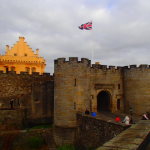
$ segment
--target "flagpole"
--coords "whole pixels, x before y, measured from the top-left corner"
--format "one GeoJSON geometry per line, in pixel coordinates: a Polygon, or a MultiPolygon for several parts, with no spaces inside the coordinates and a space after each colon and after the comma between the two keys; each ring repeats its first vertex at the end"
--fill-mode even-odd
{"type": "MultiPolygon", "coordinates": [[[[91,61],[91,65],[93,63],[94,59],[94,44],[92,44],[91,49],[91,54],[92,56],[91,61]]],[[[91,23],[93,23],[92,20],[91,23]]],[[[92,28],[92,30],[93,30],[93,29],[92,28]]],[[[92,37],[92,36],[91,35],[91,37],[92,37]]]]}
{"type": "Polygon", "coordinates": [[[94,59],[94,48],[92,48],[91,52],[92,58],[91,59],[91,63],[93,63],[94,59]]]}

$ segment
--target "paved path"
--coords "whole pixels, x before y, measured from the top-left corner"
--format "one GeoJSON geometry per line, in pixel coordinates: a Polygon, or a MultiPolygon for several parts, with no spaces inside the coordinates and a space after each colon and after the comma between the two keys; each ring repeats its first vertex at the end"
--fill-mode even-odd
{"type": "MultiPolygon", "coordinates": [[[[119,113],[117,115],[117,113],[103,112],[98,112],[94,118],[95,118],[99,120],[103,120],[109,122],[116,123],[114,124],[119,124],[125,126],[124,122],[123,124],[122,122],[124,118],[127,114],[123,114],[119,113]],[[120,117],[121,118],[121,122],[116,122],[115,120],[116,116],[120,117]]],[[[136,123],[140,121],[141,120],[141,116],[139,116],[133,115],[132,117],[134,122],[136,123]]],[[[91,117],[93,116],[90,115],[85,115],[91,117]]],[[[129,114],[128,116],[130,116],[129,114]]]]}
{"type": "MultiPolygon", "coordinates": [[[[139,148],[147,138],[148,141],[147,137],[150,136],[150,120],[142,120],[137,123],[138,124],[133,125],[128,129],[124,131],[117,136],[111,140],[107,142],[101,147],[96,150],[137,150],[137,149],[139,150],[139,148]]],[[[148,145],[147,148],[144,150],[148,150],[148,145]]]]}

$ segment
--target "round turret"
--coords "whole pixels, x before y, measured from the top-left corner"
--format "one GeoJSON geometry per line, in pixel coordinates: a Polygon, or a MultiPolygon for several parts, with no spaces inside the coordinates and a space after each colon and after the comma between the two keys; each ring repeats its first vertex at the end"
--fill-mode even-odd
{"type": "Polygon", "coordinates": [[[88,92],[89,86],[90,69],[91,63],[89,59],[83,58],[79,62],[77,57],[70,57],[68,62],[64,59],[66,58],[58,58],[55,62],[55,70],[54,72],[55,78],[54,93],[55,91],[54,102],[54,111],[55,109],[54,116],[54,120],[55,126],[64,127],[75,127],[76,125],[76,111],[79,110],[85,109],[86,101],[88,101],[88,97],[90,97],[88,92]]]}
{"type": "Polygon", "coordinates": [[[125,109],[128,114],[131,107],[133,109],[133,113],[141,115],[143,113],[147,111],[150,111],[149,101],[150,99],[150,91],[149,93],[150,85],[150,70],[149,65],[141,65],[138,67],[135,65],[130,65],[130,68],[126,67],[124,69],[124,89],[125,103],[126,105],[125,109]]]}

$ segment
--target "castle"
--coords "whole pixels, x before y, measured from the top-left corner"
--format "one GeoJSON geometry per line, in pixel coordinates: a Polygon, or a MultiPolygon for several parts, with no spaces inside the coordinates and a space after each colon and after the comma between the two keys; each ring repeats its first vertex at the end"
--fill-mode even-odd
{"type": "Polygon", "coordinates": [[[9,45],[6,45],[6,51],[5,55],[0,55],[0,70],[1,70],[5,72],[12,71],[16,71],[17,74],[20,74],[20,72],[29,72],[27,73],[32,74],[32,72],[39,72],[41,74],[43,73],[46,65],[45,62],[44,58],[40,57],[38,53],[39,53],[39,49],[36,49],[36,53],[33,52],[33,51],[25,41],[24,42],[25,38],[23,37],[19,37],[19,41],[17,41],[17,42],[14,46],[10,48],[9,45]]]}
{"type": "Polygon", "coordinates": [[[119,67],[111,66],[107,67],[106,65],[95,64],[91,65],[91,61],[88,59],[82,57],[80,62],[77,57],[70,57],[68,62],[63,58],[59,58],[54,61],[55,68],[54,73],[54,104],[55,102],[54,108],[54,112],[55,124],[58,126],[65,126],[72,127],[76,126],[76,111],[83,111],[87,108],[94,112],[108,111],[111,112],[124,112],[129,113],[130,109],[132,109],[133,113],[140,115],[145,112],[150,110],[150,91],[149,93],[150,85],[150,69],[148,65],[140,65],[138,68],[136,65],[132,65],[123,67],[119,67]]]}
{"type": "MultiPolygon", "coordinates": [[[[93,112],[100,112],[104,111],[111,112],[124,112],[129,113],[130,109],[132,109],[133,113],[139,115],[147,111],[150,111],[150,69],[149,65],[142,65],[138,66],[134,65],[119,67],[102,65],[97,63],[92,65],[90,60],[86,58],[82,58],[79,61],[77,57],[70,57],[68,61],[64,58],[59,58],[54,61],[54,74],[53,76],[37,69],[35,73],[32,73],[25,70],[19,74],[17,74],[13,71],[8,70],[7,73],[3,69],[0,73],[0,88],[1,86],[0,95],[0,108],[4,110],[6,108],[10,108],[10,99],[14,99],[14,108],[26,110],[26,118],[31,121],[36,120],[37,122],[46,118],[54,118],[54,123],[58,130],[61,128],[73,128],[77,126],[76,116],[76,112],[80,111],[84,112],[86,108],[93,112]]],[[[44,67],[44,61],[43,64],[44,67]]]]}

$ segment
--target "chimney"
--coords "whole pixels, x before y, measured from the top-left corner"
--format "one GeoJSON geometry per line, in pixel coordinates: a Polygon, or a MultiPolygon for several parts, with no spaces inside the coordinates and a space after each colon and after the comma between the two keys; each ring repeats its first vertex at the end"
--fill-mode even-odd
{"type": "Polygon", "coordinates": [[[19,41],[24,41],[26,39],[23,37],[19,37],[19,41]]]}
{"type": "Polygon", "coordinates": [[[6,52],[9,51],[9,45],[6,45],[6,52]]]}
{"type": "Polygon", "coordinates": [[[39,49],[36,49],[36,55],[40,54],[39,53],[39,49]]]}

